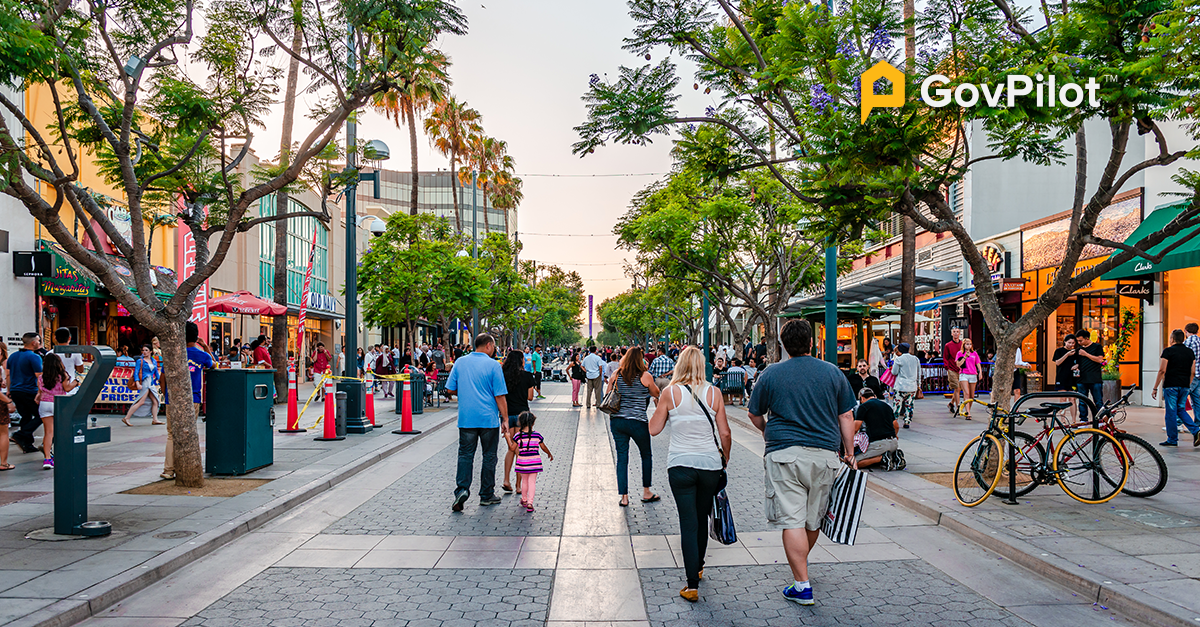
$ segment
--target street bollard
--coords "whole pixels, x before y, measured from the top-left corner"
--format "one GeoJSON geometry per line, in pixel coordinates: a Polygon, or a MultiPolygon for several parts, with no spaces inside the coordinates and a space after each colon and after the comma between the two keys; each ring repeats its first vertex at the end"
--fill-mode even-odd
{"type": "Polygon", "coordinates": [[[55,353],[87,353],[94,357],[93,363],[75,395],[55,397],[54,423],[55,429],[53,441],[56,465],[53,478],[54,490],[54,531],[55,535],[104,536],[111,534],[111,524],[105,521],[87,521],[87,445],[110,441],[110,431],[108,426],[87,428],[87,421],[92,405],[102,390],[116,363],[116,354],[111,348],[104,346],[55,346],[55,353]]]}
{"type": "Polygon", "coordinates": [[[374,377],[372,372],[367,372],[365,376],[366,400],[365,408],[367,417],[372,427],[376,426],[374,399],[374,377]]]}
{"type": "Polygon", "coordinates": [[[286,428],[278,431],[282,433],[295,433],[304,432],[307,430],[299,426],[298,395],[296,367],[293,361],[288,368],[288,415],[286,428]]]}
{"type": "Polygon", "coordinates": [[[344,440],[345,436],[338,436],[336,426],[336,399],[332,377],[326,377],[324,384],[325,405],[323,421],[324,425],[322,437],[313,438],[317,441],[331,441],[344,440]]]}
{"type": "Polygon", "coordinates": [[[392,431],[393,434],[408,435],[420,434],[420,431],[413,430],[412,407],[412,382],[406,366],[405,372],[402,376],[402,394],[401,429],[392,431]]]}

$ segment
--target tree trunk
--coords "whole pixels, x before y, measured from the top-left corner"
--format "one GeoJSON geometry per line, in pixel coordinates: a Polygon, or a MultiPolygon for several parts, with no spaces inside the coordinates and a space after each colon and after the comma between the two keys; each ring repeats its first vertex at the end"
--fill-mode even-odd
{"type": "Polygon", "coordinates": [[[1011,337],[1015,334],[1009,332],[995,338],[997,343],[992,375],[992,382],[991,401],[999,407],[1008,408],[1014,399],[1010,399],[1014,375],[1015,355],[1020,339],[1011,337]]]}
{"type": "MultiPolygon", "coordinates": [[[[291,58],[286,85],[280,143],[280,166],[287,166],[290,162],[290,156],[299,68],[299,56],[302,44],[302,32],[298,15],[293,14],[293,35],[291,47],[294,54],[291,58]]],[[[282,218],[275,222],[275,245],[272,288],[275,303],[287,306],[287,281],[288,261],[287,254],[288,222],[285,218],[289,207],[289,194],[282,188],[276,195],[276,214],[282,218]]],[[[276,368],[274,379],[276,391],[286,390],[288,385],[287,361],[288,338],[287,315],[273,317],[272,328],[272,361],[276,368]]],[[[297,353],[304,350],[297,345],[297,353]]],[[[296,354],[297,362],[301,356],[296,354]]]]}
{"type": "Polygon", "coordinates": [[[411,169],[412,181],[410,199],[411,197],[411,204],[410,215],[415,216],[418,214],[418,154],[417,133],[415,115],[415,109],[411,98],[407,98],[403,100],[409,129],[411,158],[411,169]]]}
{"type": "Polygon", "coordinates": [[[163,320],[165,331],[158,333],[163,354],[164,365],[162,379],[169,393],[171,402],[167,406],[167,418],[174,449],[174,469],[176,476],[176,485],[194,488],[203,487],[204,480],[196,413],[194,408],[190,374],[187,362],[185,339],[186,316],[178,320],[163,320]]]}
{"type": "MultiPolygon", "coordinates": [[[[911,217],[903,216],[903,224],[901,306],[901,341],[908,343],[915,351],[915,284],[916,262],[916,223],[911,217]]],[[[903,0],[903,17],[905,21],[905,43],[906,71],[911,75],[914,67],[915,53],[915,25],[913,21],[915,12],[915,0],[903,0]]]]}
{"type": "Polygon", "coordinates": [[[462,234],[462,218],[459,203],[459,198],[458,194],[460,182],[458,177],[457,160],[457,153],[452,151],[450,155],[451,184],[452,194],[453,211],[455,217],[456,233],[462,234]]]}

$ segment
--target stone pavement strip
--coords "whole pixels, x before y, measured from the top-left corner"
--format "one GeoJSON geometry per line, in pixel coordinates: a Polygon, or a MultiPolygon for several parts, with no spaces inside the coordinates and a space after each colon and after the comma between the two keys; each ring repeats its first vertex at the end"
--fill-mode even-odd
{"type": "MultiPolygon", "coordinates": [[[[416,438],[390,434],[393,425],[338,442],[315,442],[313,430],[302,434],[274,434],[274,463],[243,477],[271,480],[259,488],[234,497],[163,496],[123,494],[127,490],[158,481],[166,438],[165,427],[150,426],[147,419],[135,420],[132,428],[121,425],[119,416],[97,416],[98,423],[112,427],[113,442],[89,447],[88,519],[110,521],[115,532],[106,537],[48,542],[26,539],[28,532],[53,526],[53,476],[14,447],[9,456],[18,469],[0,474],[0,624],[29,625],[72,624],[147,586],[394,453],[416,438]]],[[[454,421],[454,405],[416,417],[417,427],[430,431],[454,421]]],[[[312,425],[321,412],[315,402],[301,419],[304,426],[312,425]]],[[[397,417],[381,405],[378,420],[394,422],[397,417]]],[[[199,423],[202,440],[205,423],[199,423]]],[[[286,415],[282,405],[276,413],[286,415]]]]}
{"type": "Polygon", "coordinates": [[[710,543],[700,603],[690,605],[677,596],[683,580],[673,503],[667,498],[661,451],[654,462],[663,502],[618,508],[613,454],[606,415],[567,409],[569,387],[550,383],[544,389],[550,398],[533,406],[558,462],[571,461],[546,473],[548,489],[539,482],[538,511],[528,516],[507,495],[498,506],[449,513],[457,432],[446,428],[202,559],[86,621],[87,627],[209,625],[355,625],[389,626],[544,625],[551,627],[733,626],[766,624],[863,625],[886,624],[945,625],[1125,625],[1134,623],[1055,582],[1045,579],[876,493],[868,496],[858,543],[851,548],[821,541],[811,555],[819,605],[808,609],[785,602],[778,592],[790,580],[779,535],[758,522],[762,491],[761,438],[756,432],[734,426],[740,459],[730,498],[739,500],[739,543],[728,547],[710,543]]]}

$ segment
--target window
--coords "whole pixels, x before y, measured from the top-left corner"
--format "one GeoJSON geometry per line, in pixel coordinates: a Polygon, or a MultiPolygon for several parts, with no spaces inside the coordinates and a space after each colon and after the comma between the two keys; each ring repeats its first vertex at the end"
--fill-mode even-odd
{"type": "MultiPolygon", "coordinates": [[[[303,284],[308,265],[308,256],[312,249],[314,229],[316,234],[310,292],[329,295],[328,276],[328,229],[313,217],[288,218],[287,265],[288,269],[287,286],[289,305],[299,306],[303,289],[303,284]]],[[[265,223],[259,226],[260,242],[260,296],[270,298],[274,291],[274,271],[275,223],[265,223]]],[[[261,198],[259,208],[259,216],[274,216],[276,200],[274,194],[261,198]]],[[[310,209],[289,196],[289,212],[306,212],[310,209]]]]}

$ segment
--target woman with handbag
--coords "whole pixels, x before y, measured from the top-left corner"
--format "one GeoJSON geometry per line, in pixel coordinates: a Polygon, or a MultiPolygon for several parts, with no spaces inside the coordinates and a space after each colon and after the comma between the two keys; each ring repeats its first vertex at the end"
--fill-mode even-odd
{"type": "Polygon", "coordinates": [[[139,394],[121,421],[127,426],[132,426],[128,419],[138,414],[141,408],[148,400],[150,405],[149,414],[152,419],[152,425],[161,425],[165,422],[158,420],[158,411],[161,401],[158,388],[159,382],[159,368],[150,345],[143,345],[141,355],[135,363],[134,370],[127,385],[133,392],[138,390],[139,394]]]}
{"type": "Polygon", "coordinates": [[[628,463],[630,438],[637,444],[641,457],[643,488],[642,503],[658,502],[661,498],[651,491],[652,477],[652,455],[647,413],[650,397],[658,398],[659,390],[648,370],[640,347],[633,347],[626,352],[618,369],[608,381],[606,395],[599,409],[605,411],[612,407],[610,399],[616,392],[617,408],[611,412],[610,424],[617,454],[616,468],[619,493],[621,497],[619,504],[623,507],[628,506],[628,463]]]}
{"type": "Polygon", "coordinates": [[[679,594],[689,602],[699,601],[698,583],[702,576],[703,562],[708,540],[707,524],[714,505],[714,498],[726,483],[725,469],[731,448],[731,431],[727,421],[722,394],[719,390],[705,381],[705,365],[701,352],[696,347],[688,347],[679,356],[671,383],[666,388],[649,423],[649,433],[653,436],[660,434],[669,420],[671,427],[668,461],[668,479],[679,513],[681,544],[687,583],[679,594]]]}

